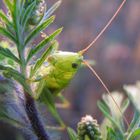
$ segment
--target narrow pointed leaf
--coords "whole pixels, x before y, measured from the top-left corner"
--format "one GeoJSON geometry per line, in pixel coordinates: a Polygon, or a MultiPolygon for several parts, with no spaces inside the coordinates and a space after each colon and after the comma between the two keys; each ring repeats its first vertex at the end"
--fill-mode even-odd
{"type": "MultiPolygon", "coordinates": [[[[23,123],[18,120],[17,120],[14,118],[10,116],[12,115],[7,112],[7,106],[4,107],[2,104],[0,107],[0,120],[5,121],[8,123],[9,123],[16,126],[20,126],[20,127],[24,125],[23,123]]],[[[0,101],[0,103],[1,103],[1,102],[0,101]]]]}
{"type": "Polygon", "coordinates": [[[115,133],[113,129],[108,127],[107,128],[107,136],[106,140],[121,140],[117,134],[118,133],[115,133]]]}
{"type": "Polygon", "coordinates": [[[43,22],[53,14],[56,9],[60,6],[61,2],[61,0],[60,0],[57,2],[48,10],[46,12],[44,15],[43,19],[41,20],[40,24],[43,22]]]}
{"type": "Polygon", "coordinates": [[[31,90],[30,90],[28,85],[27,85],[25,77],[17,71],[12,68],[8,66],[6,66],[0,65],[0,70],[2,70],[10,77],[11,77],[22,85],[27,92],[31,94],[31,90]]]}
{"type": "Polygon", "coordinates": [[[14,36],[8,31],[4,28],[2,27],[0,27],[0,34],[10,39],[11,40],[16,43],[16,40],[14,36]]]}
{"type": "Polygon", "coordinates": [[[40,59],[39,58],[35,65],[33,69],[32,68],[31,78],[41,66],[44,62],[49,54],[53,51],[56,46],[58,46],[58,45],[57,41],[56,41],[52,43],[50,47],[49,45],[49,49],[48,47],[47,49],[43,54],[40,59]]]}
{"type": "Polygon", "coordinates": [[[13,12],[13,6],[11,0],[4,0],[4,2],[7,7],[10,11],[12,14],[13,12]]]}
{"type": "Polygon", "coordinates": [[[10,0],[4,0],[4,2],[6,6],[10,12],[11,17],[14,19],[14,6],[12,1],[10,0]]]}
{"type": "Polygon", "coordinates": [[[122,103],[121,107],[122,111],[123,114],[125,112],[128,107],[130,103],[129,99],[127,99],[122,103]]]}
{"type": "Polygon", "coordinates": [[[32,3],[28,6],[24,12],[22,17],[21,18],[21,24],[23,27],[24,30],[26,23],[27,25],[28,19],[29,19],[34,8],[36,4],[36,2],[34,2],[32,3]]]}
{"type": "Polygon", "coordinates": [[[70,139],[71,140],[77,140],[77,134],[76,133],[72,128],[68,127],[67,129],[70,139]]]}
{"type": "Polygon", "coordinates": [[[0,17],[4,23],[6,27],[7,31],[11,32],[9,33],[14,33],[14,32],[13,28],[14,30],[13,24],[8,18],[2,10],[0,10],[0,17]]]}
{"type": "Polygon", "coordinates": [[[19,43],[20,41],[21,43],[21,36],[20,31],[21,29],[20,24],[19,20],[20,22],[20,0],[14,0],[13,5],[13,10],[14,8],[13,13],[13,20],[15,27],[16,34],[16,38],[19,38],[17,39],[19,43]]]}
{"type": "Polygon", "coordinates": [[[59,29],[54,32],[48,37],[46,38],[42,41],[34,48],[31,49],[28,55],[27,62],[36,54],[42,49],[51,41],[58,35],[61,33],[62,29],[61,27],[60,29],[59,29]]]}
{"type": "Polygon", "coordinates": [[[110,114],[109,108],[103,103],[105,102],[98,101],[98,103],[97,104],[99,108],[104,115],[104,116],[110,120],[112,124],[116,126],[121,133],[123,134],[123,132],[121,128],[117,122],[116,123],[116,119],[115,121],[110,114]]]}
{"type": "Polygon", "coordinates": [[[136,110],[134,113],[133,118],[130,124],[130,127],[128,128],[128,132],[132,132],[130,131],[134,130],[139,127],[140,123],[140,115],[139,111],[136,110]]]}
{"type": "Polygon", "coordinates": [[[129,139],[130,140],[139,140],[140,138],[140,128],[139,128],[134,131],[129,139]]]}
{"type": "Polygon", "coordinates": [[[5,21],[5,24],[12,26],[12,24],[7,17],[1,9],[0,11],[0,17],[3,21],[4,23],[5,21]]]}
{"type": "Polygon", "coordinates": [[[26,45],[34,38],[38,35],[40,34],[40,32],[50,25],[54,20],[56,18],[53,16],[51,17],[41,24],[34,29],[27,37],[25,41],[25,45],[26,45]]]}
{"type": "Polygon", "coordinates": [[[20,63],[20,61],[8,48],[4,48],[0,46],[0,54],[1,54],[7,57],[12,59],[13,60],[18,63],[20,63]]]}
{"type": "Polygon", "coordinates": [[[114,122],[110,114],[109,108],[106,106],[105,105],[103,102],[98,101],[98,103],[97,104],[99,108],[102,112],[110,121],[114,123],[114,122]]]}

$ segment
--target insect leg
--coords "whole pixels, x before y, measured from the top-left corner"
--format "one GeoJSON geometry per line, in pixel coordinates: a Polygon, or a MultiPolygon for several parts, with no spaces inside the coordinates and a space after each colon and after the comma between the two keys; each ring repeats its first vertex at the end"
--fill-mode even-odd
{"type": "Polygon", "coordinates": [[[51,113],[56,120],[58,121],[62,128],[65,128],[66,127],[57,110],[55,105],[54,96],[50,91],[48,88],[44,87],[39,97],[39,100],[45,104],[46,104],[49,111],[50,113],[51,111],[51,113]]]}
{"type": "Polygon", "coordinates": [[[56,96],[63,102],[61,103],[57,103],[55,104],[57,108],[69,108],[70,106],[70,104],[68,100],[60,93],[56,96]]]}

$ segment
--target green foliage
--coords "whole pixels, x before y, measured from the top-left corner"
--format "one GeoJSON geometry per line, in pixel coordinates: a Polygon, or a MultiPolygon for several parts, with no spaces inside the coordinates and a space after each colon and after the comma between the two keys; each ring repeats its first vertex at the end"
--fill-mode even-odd
{"type": "Polygon", "coordinates": [[[53,16],[51,17],[45,21],[40,25],[38,26],[29,34],[25,40],[25,44],[26,46],[29,42],[30,41],[35,38],[39,33],[40,35],[40,32],[44,30],[44,28],[45,30],[47,26],[48,26],[54,21],[55,17],[53,16]]]}
{"type": "Polygon", "coordinates": [[[0,11],[0,16],[3,22],[5,22],[5,24],[11,27],[12,27],[12,24],[7,17],[1,9],[0,11]]]}
{"type": "MultiPolygon", "coordinates": [[[[25,94],[28,94],[38,102],[44,103],[48,109],[61,125],[61,126],[65,127],[65,125],[58,113],[55,104],[55,96],[46,88],[44,88],[45,84],[44,80],[38,83],[35,83],[36,89],[37,90],[33,90],[34,83],[29,80],[33,77],[39,69],[44,63],[46,59],[59,45],[56,39],[57,35],[61,34],[62,28],[57,29],[32,48],[32,43],[38,35],[48,27],[54,22],[55,17],[53,13],[60,5],[61,1],[56,2],[52,7],[47,10],[46,5],[42,5],[44,1],[42,0],[31,0],[27,1],[21,0],[3,0],[8,10],[9,16],[0,9],[0,16],[2,24],[0,27],[0,35],[7,38],[11,45],[5,47],[0,44],[0,67],[1,75],[11,80],[15,80],[17,83],[21,85],[25,94]],[[42,53],[40,55],[41,57],[35,61],[31,66],[29,63],[38,53],[42,53]],[[43,11],[40,11],[41,6],[45,6],[44,7],[43,11]],[[17,50],[13,52],[13,48],[17,50]],[[28,54],[26,52],[28,48],[28,54]],[[30,70],[30,72],[27,71],[30,70]]],[[[140,139],[140,109],[139,104],[140,98],[139,94],[140,90],[140,84],[138,83],[133,86],[123,86],[129,98],[123,101],[120,95],[117,95],[118,99],[118,103],[122,112],[122,115],[116,108],[113,102],[109,98],[108,96],[103,96],[103,100],[98,102],[98,106],[101,111],[105,117],[105,122],[107,122],[104,129],[99,129],[99,125],[93,119],[81,121],[78,126],[78,131],[76,132],[70,128],[67,129],[71,140],[133,140],[140,139]],[[123,118],[125,112],[129,105],[129,100],[130,100],[133,105],[134,109],[134,115],[129,127],[126,127],[123,118]],[[101,133],[103,135],[104,132],[106,136],[101,137],[101,133]]],[[[13,124],[22,124],[20,120],[15,119],[8,111],[11,106],[5,106],[1,104],[3,100],[0,98],[0,120],[5,120],[13,124]]],[[[3,93],[8,92],[5,87],[0,85],[0,97],[3,97],[3,93]]],[[[14,98],[15,92],[10,87],[10,92],[11,94],[10,99],[14,98]]],[[[25,120],[29,120],[24,115],[24,112],[20,117],[26,118],[25,120]]],[[[16,108],[19,105],[16,103],[16,108]]],[[[25,112],[25,108],[22,108],[25,112]]],[[[23,124],[25,125],[28,122],[24,123],[23,124]]],[[[31,128],[31,126],[28,127],[31,128]]]]}
{"type": "Polygon", "coordinates": [[[138,140],[140,137],[140,128],[138,128],[131,134],[131,138],[130,136],[129,140],[136,140],[137,139],[138,140]]]}
{"type": "Polygon", "coordinates": [[[16,55],[15,57],[16,52],[17,52],[15,47],[9,47],[11,44],[5,41],[1,41],[0,44],[0,51],[1,49],[0,54],[0,64],[2,65],[6,65],[11,67],[15,69],[16,67],[17,69],[17,64],[21,63],[20,62],[17,57],[16,55]]]}
{"type": "Polygon", "coordinates": [[[54,48],[58,47],[58,42],[57,41],[53,41],[51,45],[50,44],[49,48],[47,48],[45,52],[44,52],[40,58],[41,59],[38,59],[35,65],[33,65],[35,66],[31,68],[30,77],[31,78],[41,66],[45,61],[48,55],[52,53],[51,52],[55,49],[54,48]]]}
{"type": "Polygon", "coordinates": [[[10,58],[14,61],[18,63],[20,63],[20,61],[8,48],[4,48],[0,46],[0,54],[1,54],[6,57],[10,58]]]}
{"type": "MultiPolygon", "coordinates": [[[[34,47],[30,47],[35,38],[36,37],[52,23],[54,22],[55,16],[51,16],[53,12],[57,9],[58,5],[58,3],[57,3],[48,11],[46,11],[46,4],[42,3],[46,1],[38,0],[33,0],[29,1],[17,0],[9,1],[11,0],[4,0],[4,2],[8,10],[8,15],[1,10],[0,11],[0,16],[2,23],[5,26],[0,26],[0,35],[1,35],[9,39],[9,41],[13,43],[17,51],[17,53],[15,56],[15,52],[11,51],[12,49],[11,45],[7,46],[6,48],[2,46],[0,46],[0,70],[5,77],[16,81],[23,87],[23,91],[31,96],[36,99],[36,97],[34,91],[32,90],[30,82],[28,81],[29,77],[29,76],[34,75],[37,70],[41,67],[46,59],[47,56],[52,52],[54,48],[58,46],[58,42],[54,40],[58,34],[62,31],[62,28],[59,28],[59,29],[55,31],[46,38],[42,40],[39,44],[34,47]],[[31,73],[27,74],[27,70],[30,65],[28,65],[28,62],[43,49],[46,49],[45,53],[42,52],[41,58],[37,60],[34,64],[31,69],[31,73]],[[27,56],[25,52],[28,47],[29,51],[28,55],[27,56]],[[44,6],[44,10],[42,12],[41,10],[42,6],[44,6]],[[41,12],[42,15],[35,14],[39,12],[41,12]],[[14,63],[18,64],[15,68],[14,63]],[[38,18],[37,22],[34,22],[38,18]],[[45,47],[48,45],[47,49],[45,47]],[[33,21],[35,24],[31,24],[33,23],[33,21]]],[[[45,103],[54,116],[55,117],[60,121],[63,126],[65,125],[59,116],[56,109],[54,100],[51,94],[47,93],[49,94],[43,93],[45,94],[40,96],[40,101],[45,103]]],[[[0,117],[4,118],[8,118],[5,113],[1,111],[0,117]]]]}
{"type": "Polygon", "coordinates": [[[76,133],[72,128],[68,127],[67,129],[69,136],[70,140],[76,140],[78,136],[77,135],[76,133]]]}
{"type": "Polygon", "coordinates": [[[43,22],[53,14],[56,9],[60,6],[61,2],[61,0],[60,0],[54,4],[48,11],[47,10],[45,14],[44,12],[44,15],[41,21],[41,24],[43,22]]]}
{"type": "Polygon", "coordinates": [[[5,4],[10,11],[12,15],[13,13],[13,9],[14,11],[13,6],[13,5],[11,1],[9,0],[4,0],[5,4]]]}
{"type": "MultiPolygon", "coordinates": [[[[138,112],[136,105],[135,107],[136,101],[137,100],[139,100],[140,100],[140,98],[137,97],[137,99],[136,98],[136,96],[132,96],[134,97],[128,96],[132,98],[128,98],[131,100],[125,99],[123,102],[121,93],[117,92],[113,92],[112,95],[114,97],[118,97],[117,102],[119,106],[120,106],[123,113],[125,112],[128,107],[130,101],[132,101],[134,104],[134,115],[132,120],[129,126],[127,128],[126,126],[124,127],[123,117],[124,116],[120,115],[120,112],[116,112],[115,106],[113,105],[111,100],[108,97],[108,95],[103,95],[103,100],[98,102],[98,106],[100,110],[101,110],[105,117],[104,121],[103,122],[100,127],[101,127],[100,132],[99,129],[97,129],[100,135],[101,132],[103,139],[104,140],[139,140],[140,138],[140,117],[139,110],[138,112]]],[[[71,140],[98,140],[100,139],[100,136],[93,139],[93,138],[88,137],[88,133],[91,132],[91,126],[89,130],[88,129],[84,129],[87,128],[84,126],[88,126],[91,124],[86,122],[88,121],[82,120],[79,124],[78,122],[78,130],[80,132],[75,132],[73,129],[69,128],[67,129],[70,139],[71,140]],[[79,138],[79,133],[80,135],[80,139],[79,138]],[[87,134],[86,138],[85,135],[85,134],[87,134]],[[83,128],[81,129],[79,129],[79,128],[83,128]],[[80,123],[80,127],[79,125],[80,123]]],[[[132,90],[132,87],[133,86],[125,86],[125,90],[127,87],[127,93],[129,88],[129,93],[126,94],[129,94],[135,95],[136,94],[135,93],[131,91],[136,91],[137,90],[132,90]]],[[[136,85],[133,88],[137,88],[138,91],[136,92],[140,91],[139,86],[139,84],[136,85]]],[[[93,136],[97,135],[96,134],[96,131],[94,131],[93,136]]]]}
{"type": "Polygon", "coordinates": [[[133,130],[134,130],[138,128],[140,123],[140,114],[136,109],[134,112],[133,118],[130,124],[130,126],[128,130],[130,133],[132,129],[133,130]]]}
{"type": "Polygon", "coordinates": [[[16,43],[16,39],[12,33],[11,33],[7,30],[5,29],[7,28],[0,27],[0,34],[4,36],[5,37],[6,37],[16,43]]]}
{"type": "Polygon", "coordinates": [[[106,140],[122,140],[123,138],[118,135],[113,129],[108,127],[107,130],[107,136],[106,140]]]}
{"type": "MultiPolygon", "coordinates": [[[[13,1],[5,0],[5,4],[10,12],[10,15],[7,17],[5,13],[1,10],[0,12],[0,16],[2,20],[5,25],[5,27],[0,27],[0,34],[8,38],[15,43],[15,47],[16,46],[18,51],[18,55],[16,57],[11,51],[9,47],[7,48],[0,47],[0,54],[7,58],[9,58],[13,61],[7,61],[10,63],[14,62],[18,63],[21,71],[12,69],[12,68],[5,66],[0,65],[0,67],[2,71],[3,69],[4,75],[10,75],[24,87],[30,93],[28,94],[32,94],[30,87],[29,84],[26,79],[28,79],[28,78],[25,71],[28,65],[28,61],[49,43],[51,44],[51,41],[60,33],[62,29],[59,29],[43,40],[34,48],[30,48],[30,50],[28,56],[24,56],[26,47],[31,45],[30,43],[32,42],[37,35],[47,27],[54,21],[54,16],[45,19],[41,24],[39,23],[33,28],[29,28],[29,21],[34,11],[38,9],[34,8],[37,6],[39,1],[32,1],[31,0],[29,4],[25,3],[28,1],[16,0],[13,1]],[[27,61],[26,63],[26,59],[27,57],[27,61]]],[[[42,65],[45,60],[45,57],[48,56],[51,51],[53,47],[52,46],[54,45],[50,45],[43,55],[42,53],[42,58],[38,60],[33,67],[33,73],[42,65]]]]}
{"type": "Polygon", "coordinates": [[[29,53],[27,58],[27,62],[36,54],[42,49],[50,42],[59,34],[61,33],[62,29],[63,28],[61,28],[57,30],[49,36],[39,43],[36,47],[31,49],[29,53]]]}
{"type": "Polygon", "coordinates": [[[32,2],[24,11],[24,13],[22,17],[21,16],[21,21],[20,21],[23,28],[24,29],[28,22],[29,18],[30,18],[34,8],[36,6],[36,2],[32,2]]]}

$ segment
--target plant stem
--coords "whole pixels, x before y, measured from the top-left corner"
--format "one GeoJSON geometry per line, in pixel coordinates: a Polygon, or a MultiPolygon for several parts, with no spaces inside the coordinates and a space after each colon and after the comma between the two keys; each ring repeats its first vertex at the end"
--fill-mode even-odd
{"type": "Polygon", "coordinates": [[[25,106],[27,115],[29,119],[35,134],[37,135],[38,139],[39,140],[48,140],[50,139],[44,127],[43,122],[42,122],[36,107],[34,99],[27,93],[25,92],[24,91],[26,102],[25,106]]]}
{"type": "MultiPolygon", "coordinates": [[[[24,90],[25,102],[25,110],[32,127],[32,128],[34,132],[38,138],[38,140],[48,140],[50,139],[46,131],[40,116],[38,110],[37,110],[34,98],[29,94],[31,93],[29,93],[24,90]]],[[[24,56],[25,51],[25,47],[24,43],[23,43],[25,39],[21,31],[19,30],[21,29],[17,29],[19,32],[19,34],[17,34],[17,39],[18,41],[16,45],[17,45],[18,50],[19,58],[21,62],[20,67],[20,72],[25,76],[23,77],[27,78],[27,65],[25,59],[25,54],[24,56]]],[[[31,89],[30,86],[31,85],[28,85],[29,89],[31,89]]]]}
{"type": "MultiPolygon", "coordinates": [[[[39,114],[38,110],[37,110],[34,98],[28,93],[25,91],[24,90],[25,102],[25,110],[27,114],[29,120],[31,124],[32,128],[34,132],[38,138],[38,140],[48,140],[50,139],[46,131],[42,121],[39,114]]],[[[23,62],[21,66],[21,71],[24,76],[26,77],[27,73],[26,72],[26,67],[23,62]]],[[[24,58],[22,53],[21,57],[22,55],[22,58],[24,58]]],[[[30,89],[30,84],[29,87],[30,89]]]]}

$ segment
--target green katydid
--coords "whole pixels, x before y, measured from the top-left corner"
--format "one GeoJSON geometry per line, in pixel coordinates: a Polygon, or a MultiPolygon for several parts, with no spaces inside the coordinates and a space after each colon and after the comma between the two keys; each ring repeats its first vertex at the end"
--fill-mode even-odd
{"type": "MultiPolygon", "coordinates": [[[[111,95],[108,89],[104,83],[95,71],[89,64],[89,63],[85,61],[83,55],[87,50],[93,46],[93,45],[105,31],[107,29],[114,19],[118,14],[123,6],[125,4],[126,0],[123,0],[119,7],[115,13],[106,25],[97,36],[86,48],[82,50],[77,53],[73,52],[67,52],[55,50],[47,56],[46,61],[48,63],[47,67],[46,65],[42,65],[40,69],[36,72],[36,76],[31,79],[31,81],[36,81],[38,82],[38,86],[39,88],[35,91],[38,93],[38,97],[45,101],[48,106],[51,99],[52,101],[53,95],[60,95],[58,96],[66,103],[68,102],[59,94],[63,88],[64,88],[68,85],[70,81],[74,76],[79,68],[83,65],[83,62],[88,67],[101,83],[104,87],[107,92],[110,96],[118,108],[121,114],[122,114],[122,112],[117,104],[115,100],[111,95]],[[52,97],[49,96],[51,96],[52,94],[52,97]]],[[[51,108],[56,108],[52,105],[50,108],[50,110],[59,121],[61,124],[62,125],[64,126],[63,122],[61,120],[58,115],[55,116],[56,112],[54,114],[54,110],[51,108]]],[[[124,119],[127,125],[129,126],[129,125],[125,117],[124,118],[124,119]]]]}

